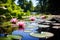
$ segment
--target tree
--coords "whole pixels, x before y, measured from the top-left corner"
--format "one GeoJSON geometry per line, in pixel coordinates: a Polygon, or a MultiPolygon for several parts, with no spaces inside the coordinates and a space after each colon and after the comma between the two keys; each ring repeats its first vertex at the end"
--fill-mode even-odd
{"type": "Polygon", "coordinates": [[[32,11],[34,10],[34,8],[31,0],[29,2],[26,0],[20,0],[18,1],[19,5],[19,7],[20,5],[23,10],[24,8],[24,12],[27,12],[27,10],[32,11]]]}
{"type": "Polygon", "coordinates": [[[18,0],[19,7],[20,5],[22,9],[25,9],[27,1],[25,0],[18,0]]]}
{"type": "Polygon", "coordinates": [[[34,9],[33,5],[31,0],[30,0],[26,6],[26,9],[30,11],[33,11],[34,9]]]}
{"type": "Polygon", "coordinates": [[[0,2],[5,3],[6,3],[7,0],[0,0],[0,2]]]}
{"type": "Polygon", "coordinates": [[[52,14],[59,14],[60,12],[60,4],[59,6],[60,2],[59,0],[49,0],[48,3],[49,4],[48,8],[48,12],[50,12],[52,14]]]}
{"type": "Polygon", "coordinates": [[[44,13],[44,11],[45,13],[48,7],[48,0],[36,0],[39,1],[38,5],[36,7],[40,8],[39,11],[40,12],[44,13]]]}

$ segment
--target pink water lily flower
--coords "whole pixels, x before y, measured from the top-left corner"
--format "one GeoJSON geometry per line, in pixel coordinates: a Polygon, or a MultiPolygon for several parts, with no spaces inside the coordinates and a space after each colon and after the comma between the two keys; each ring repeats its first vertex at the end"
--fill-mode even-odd
{"type": "Polygon", "coordinates": [[[11,23],[16,24],[17,20],[18,22],[17,18],[12,18],[10,21],[11,23]]]}
{"type": "Polygon", "coordinates": [[[46,19],[46,16],[41,16],[41,19],[46,19]]]}
{"type": "Polygon", "coordinates": [[[30,17],[31,22],[32,21],[35,21],[36,18],[34,17],[30,17]]]}
{"type": "Polygon", "coordinates": [[[25,23],[21,21],[17,23],[17,27],[18,26],[20,30],[24,30],[25,24],[25,23]]]}

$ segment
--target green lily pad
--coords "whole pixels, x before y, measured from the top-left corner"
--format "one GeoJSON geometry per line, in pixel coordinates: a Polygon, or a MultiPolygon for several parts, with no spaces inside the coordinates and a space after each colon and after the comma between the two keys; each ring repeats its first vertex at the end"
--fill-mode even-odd
{"type": "Polygon", "coordinates": [[[7,35],[8,38],[17,39],[21,39],[22,37],[23,36],[11,35],[7,35]]]}
{"type": "Polygon", "coordinates": [[[4,37],[0,37],[0,40],[11,40],[11,38],[4,37]]]}

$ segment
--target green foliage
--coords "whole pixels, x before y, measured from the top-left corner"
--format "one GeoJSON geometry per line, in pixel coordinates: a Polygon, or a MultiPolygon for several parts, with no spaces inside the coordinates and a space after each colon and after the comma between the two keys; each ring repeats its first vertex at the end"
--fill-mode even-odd
{"type": "Polygon", "coordinates": [[[12,18],[13,18],[11,14],[10,13],[6,13],[8,14],[5,14],[6,18],[6,21],[8,21],[12,18]]]}
{"type": "Polygon", "coordinates": [[[4,29],[5,33],[8,33],[8,34],[13,31],[11,31],[12,29],[8,29],[11,28],[11,23],[10,22],[3,22],[1,27],[4,29]],[[9,32],[7,32],[8,30],[9,32]],[[9,30],[10,30],[10,31],[9,30]]]}
{"type": "MultiPolygon", "coordinates": [[[[23,9],[27,8],[26,7],[26,5],[27,1],[25,0],[18,0],[18,2],[19,6],[23,9]]],[[[24,10],[24,11],[25,11],[26,10],[24,10]]]]}
{"type": "Polygon", "coordinates": [[[38,5],[36,7],[37,11],[41,12],[42,13],[47,12],[48,7],[49,3],[48,5],[48,0],[36,0],[39,1],[38,5]]]}
{"type": "Polygon", "coordinates": [[[5,21],[6,17],[7,16],[1,15],[0,16],[0,24],[5,21]]]}
{"type": "Polygon", "coordinates": [[[6,21],[8,22],[3,22],[1,27],[6,31],[4,32],[9,34],[12,33],[13,30],[17,30],[19,28],[17,27],[12,27],[12,23],[11,25],[10,21],[6,21]]]}
{"type": "Polygon", "coordinates": [[[3,22],[2,27],[7,27],[11,26],[11,23],[9,22],[3,22]]]}
{"type": "Polygon", "coordinates": [[[22,10],[20,7],[15,4],[14,4],[9,7],[8,8],[9,12],[11,12],[11,15],[14,17],[18,17],[18,15],[19,15],[23,16],[21,15],[23,11],[22,10]]]}
{"type": "MultiPolygon", "coordinates": [[[[0,15],[1,14],[4,14],[6,17],[6,19],[10,19],[9,20],[14,17],[19,18],[19,19],[22,18],[23,15],[27,14],[27,12],[23,12],[24,9],[21,9],[21,7],[15,4],[14,1],[15,0],[7,0],[5,4],[2,3],[1,5],[7,8],[7,11],[3,10],[5,9],[1,10],[2,11],[5,11],[1,13],[0,11],[0,15]],[[6,14],[5,15],[5,13],[6,13],[6,14]]],[[[26,1],[25,3],[27,4],[26,1]]]]}
{"type": "Polygon", "coordinates": [[[28,9],[26,15],[30,16],[28,15],[30,15],[30,11],[28,9]]]}
{"type": "Polygon", "coordinates": [[[31,0],[30,0],[28,4],[26,5],[26,9],[30,11],[33,11],[34,9],[33,5],[31,0]]]}
{"type": "Polygon", "coordinates": [[[0,0],[1,3],[6,3],[7,0],[0,0]]]}
{"type": "Polygon", "coordinates": [[[27,12],[27,10],[32,11],[34,10],[34,8],[31,0],[29,2],[26,0],[20,0],[18,1],[19,5],[19,7],[20,5],[23,10],[24,8],[24,12],[27,12]]]}

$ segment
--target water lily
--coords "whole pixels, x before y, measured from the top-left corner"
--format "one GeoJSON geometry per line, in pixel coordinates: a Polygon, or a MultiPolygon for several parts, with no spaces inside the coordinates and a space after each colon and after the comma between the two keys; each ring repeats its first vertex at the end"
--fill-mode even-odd
{"type": "Polygon", "coordinates": [[[20,30],[24,30],[25,24],[23,21],[21,21],[17,23],[17,27],[18,26],[20,30]]]}
{"type": "Polygon", "coordinates": [[[46,19],[46,16],[41,16],[41,19],[46,19]]]}
{"type": "Polygon", "coordinates": [[[32,21],[35,21],[36,18],[34,17],[30,17],[31,22],[32,21]]]}
{"type": "Polygon", "coordinates": [[[17,18],[12,18],[10,21],[11,23],[16,24],[17,20],[18,22],[17,18]]]}

